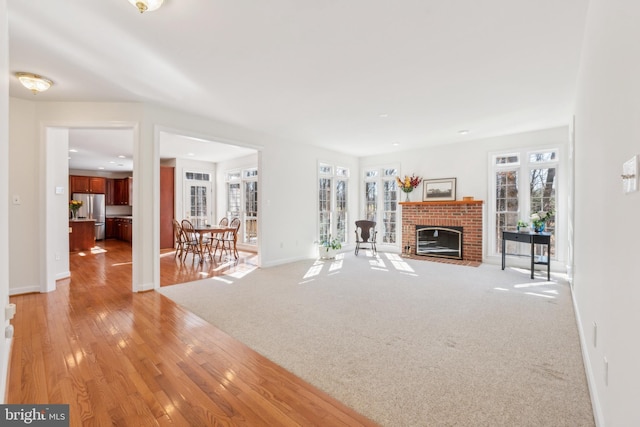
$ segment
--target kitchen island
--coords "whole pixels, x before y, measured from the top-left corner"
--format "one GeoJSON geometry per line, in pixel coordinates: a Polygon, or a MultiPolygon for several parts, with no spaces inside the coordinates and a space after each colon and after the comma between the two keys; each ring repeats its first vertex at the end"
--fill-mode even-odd
{"type": "Polygon", "coordinates": [[[95,219],[73,219],[69,221],[69,250],[71,251],[90,250],[95,244],[95,219]]]}

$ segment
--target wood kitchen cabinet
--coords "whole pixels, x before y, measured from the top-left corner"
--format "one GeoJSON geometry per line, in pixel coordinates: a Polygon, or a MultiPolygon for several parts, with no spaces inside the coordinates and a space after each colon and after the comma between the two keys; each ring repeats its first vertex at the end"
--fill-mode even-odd
{"type": "Polygon", "coordinates": [[[123,240],[130,243],[132,242],[132,221],[130,220],[125,220],[127,219],[123,220],[122,236],[122,240],[123,240]]]}
{"type": "Polygon", "coordinates": [[[69,222],[69,251],[89,250],[95,245],[95,220],[74,220],[69,222]]]}
{"type": "Polygon", "coordinates": [[[108,177],[105,181],[105,204],[109,206],[115,205],[114,198],[114,181],[116,180],[109,178],[108,177]]]}
{"type": "Polygon", "coordinates": [[[129,178],[117,179],[113,179],[113,205],[132,205],[132,178],[130,176],[129,178]]]}
{"type": "Polygon", "coordinates": [[[115,218],[106,218],[105,223],[105,239],[111,239],[115,238],[115,218]]]}
{"type": "Polygon", "coordinates": [[[111,238],[113,238],[131,243],[132,241],[132,220],[125,218],[107,218],[107,230],[109,226],[108,223],[110,219],[113,225],[112,226],[112,231],[111,238]]]}
{"type": "Polygon", "coordinates": [[[106,187],[106,179],[101,177],[79,176],[72,175],[68,177],[70,181],[69,186],[71,194],[76,193],[85,193],[104,194],[106,187]]]}

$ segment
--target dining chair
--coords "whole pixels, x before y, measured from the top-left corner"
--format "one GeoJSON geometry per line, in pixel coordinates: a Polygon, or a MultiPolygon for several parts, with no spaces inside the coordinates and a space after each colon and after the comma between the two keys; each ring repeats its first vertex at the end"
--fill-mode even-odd
{"type": "MultiPolygon", "coordinates": [[[[211,234],[209,247],[210,249],[211,258],[214,259],[217,251],[220,246],[223,239],[224,233],[216,232],[211,234]]],[[[218,222],[218,226],[223,227],[227,227],[230,220],[226,217],[222,217],[218,222]]]]}
{"type": "Polygon", "coordinates": [[[185,256],[185,260],[189,252],[193,254],[193,260],[195,261],[196,254],[200,259],[201,262],[203,260],[203,256],[200,238],[199,234],[195,231],[193,224],[187,219],[182,219],[181,226],[182,230],[185,249],[184,250],[185,256]]]}
{"type": "Polygon", "coordinates": [[[223,251],[230,255],[232,254],[237,260],[239,256],[237,249],[237,236],[241,223],[240,219],[238,217],[234,217],[229,224],[229,228],[230,227],[235,229],[233,231],[229,231],[224,233],[220,241],[221,249],[219,257],[219,260],[221,260],[223,251]]]}
{"type": "Polygon", "coordinates": [[[178,255],[182,262],[182,256],[185,250],[185,244],[181,224],[175,219],[172,220],[173,224],[174,244],[175,249],[174,256],[174,260],[178,255]]]}
{"type": "Polygon", "coordinates": [[[355,231],[356,237],[356,242],[355,255],[357,255],[362,245],[367,245],[373,251],[373,255],[377,253],[376,242],[376,222],[367,220],[359,220],[355,222],[356,227],[355,231]]]}

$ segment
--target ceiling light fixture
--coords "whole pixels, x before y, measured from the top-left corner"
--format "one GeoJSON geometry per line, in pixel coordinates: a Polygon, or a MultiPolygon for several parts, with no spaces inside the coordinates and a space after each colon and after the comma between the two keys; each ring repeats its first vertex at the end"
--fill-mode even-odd
{"type": "Polygon", "coordinates": [[[146,11],[152,11],[156,10],[162,6],[164,0],[128,0],[132,5],[136,6],[138,10],[142,13],[146,11]]]}
{"type": "Polygon", "coordinates": [[[461,130],[457,132],[461,135],[465,135],[469,133],[470,131],[466,129],[465,130],[461,130]]]}
{"type": "Polygon", "coordinates": [[[40,92],[46,91],[49,87],[53,85],[52,81],[39,75],[31,73],[22,72],[18,72],[15,74],[23,86],[32,91],[34,95],[40,92]]]}

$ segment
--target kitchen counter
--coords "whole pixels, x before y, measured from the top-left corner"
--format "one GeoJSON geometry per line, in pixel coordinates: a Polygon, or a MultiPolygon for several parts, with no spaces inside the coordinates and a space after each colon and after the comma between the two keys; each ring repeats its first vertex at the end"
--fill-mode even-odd
{"type": "Polygon", "coordinates": [[[97,221],[95,219],[83,218],[78,218],[76,219],[70,219],[69,222],[93,222],[97,221]]]}
{"type": "Polygon", "coordinates": [[[120,219],[132,219],[132,216],[122,215],[109,215],[105,218],[120,219]]]}

